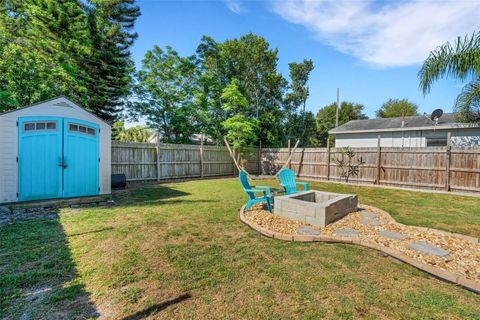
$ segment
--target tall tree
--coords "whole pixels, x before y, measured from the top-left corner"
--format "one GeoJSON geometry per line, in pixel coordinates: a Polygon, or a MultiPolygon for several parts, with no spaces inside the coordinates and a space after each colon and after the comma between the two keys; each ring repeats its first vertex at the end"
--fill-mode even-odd
{"type": "Polygon", "coordinates": [[[197,111],[194,102],[196,86],[198,85],[198,70],[195,63],[195,57],[182,57],[168,45],[163,51],[160,47],[156,46],[147,52],[142,62],[142,68],[138,74],[138,82],[135,88],[137,97],[130,103],[130,109],[134,117],[142,116],[146,118],[148,126],[160,132],[162,139],[167,142],[188,143],[192,134],[196,133],[198,122],[197,111]]]}
{"type": "Polygon", "coordinates": [[[313,114],[298,111],[300,106],[304,106],[308,95],[308,79],[314,63],[308,60],[290,65],[292,82],[289,87],[287,80],[277,71],[278,51],[272,48],[264,38],[252,34],[248,34],[239,38],[218,42],[207,36],[203,37],[194,57],[182,58],[171,47],[165,52],[154,49],[148,55],[139,74],[136,88],[137,100],[131,104],[134,115],[147,117],[149,125],[163,131],[163,137],[172,141],[187,138],[186,133],[204,133],[221,144],[224,136],[237,147],[260,143],[270,146],[284,145],[286,128],[290,128],[293,136],[301,138],[303,132],[308,133],[308,144],[316,144],[315,123],[313,114]],[[286,113],[291,115],[292,124],[286,122],[286,113]],[[178,118],[182,121],[172,121],[178,118]],[[185,133],[180,135],[173,132],[185,133]]]}
{"type": "Polygon", "coordinates": [[[233,79],[230,84],[223,89],[221,97],[223,110],[225,111],[225,120],[221,123],[224,130],[224,135],[228,142],[231,143],[234,149],[238,149],[243,148],[255,142],[256,142],[256,132],[258,128],[258,120],[254,118],[249,118],[245,116],[245,113],[248,109],[248,100],[243,96],[238,87],[238,79],[233,79]]]}
{"type": "Polygon", "coordinates": [[[117,119],[123,106],[131,84],[134,67],[129,50],[138,36],[133,30],[135,22],[140,13],[139,9],[134,0],[94,0],[90,6],[85,6],[88,14],[88,27],[91,43],[91,54],[85,57],[82,62],[87,89],[87,96],[86,107],[104,119],[111,122],[117,119]]]}
{"type": "Polygon", "coordinates": [[[59,95],[65,95],[78,102],[107,121],[113,121],[118,115],[121,99],[128,91],[132,64],[128,50],[137,35],[131,31],[134,22],[139,14],[139,9],[134,4],[134,0],[4,0],[0,4],[0,110],[9,110],[59,95]]]}
{"type": "Polygon", "coordinates": [[[418,75],[420,82],[420,88],[424,94],[429,93],[433,83],[439,79],[445,77],[450,77],[462,80],[472,80],[465,85],[455,101],[454,109],[458,120],[465,122],[480,122],[480,32],[475,32],[470,36],[458,37],[454,44],[447,42],[435,50],[431,52],[429,56],[424,63],[418,75]]]}
{"type": "MultiPolygon", "coordinates": [[[[336,111],[337,105],[335,102],[326,106],[319,110],[316,116],[317,123],[318,137],[321,145],[324,146],[326,145],[328,137],[328,133],[331,129],[335,128],[336,116],[336,111]]],[[[349,102],[343,102],[341,103],[339,111],[339,126],[349,121],[353,120],[368,119],[368,117],[363,113],[364,107],[362,104],[349,102]]]]}
{"type": "Polygon", "coordinates": [[[295,109],[303,105],[303,114],[305,111],[306,102],[309,96],[308,80],[311,72],[314,68],[313,61],[309,59],[305,59],[300,63],[294,63],[296,62],[289,63],[289,70],[291,82],[290,87],[291,91],[287,95],[287,102],[295,109]]]}
{"type": "Polygon", "coordinates": [[[213,38],[207,36],[203,36],[201,42],[196,51],[197,56],[200,62],[198,66],[201,75],[198,82],[199,86],[195,96],[195,102],[199,111],[200,126],[199,129],[218,143],[221,143],[222,137],[222,132],[223,128],[221,124],[225,119],[224,109],[222,107],[222,101],[221,96],[225,87],[231,80],[224,76],[223,65],[221,61],[220,44],[216,42],[213,38]]]}
{"type": "Polygon", "coordinates": [[[309,91],[308,82],[311,71],[314,69],[313,61],[305,59],[300,63],[294,63],[296,62],[289,63],[289,70],[291,82],[289,86],[290,91],[286,94],[285,103],[285,110],[287,114],[287,120],[286,129],[288,138],[291,138],[293,132],[297,133],[301,132],[301,135],[297,135],[299,139],[305,140],[307,124],[314,124],[314,122],[306,122],[306,103],[309,96],[309,91]],[[301,111],[302,126],[298,132],[298,127],[293,130],[297,123],[298,118],[296,115],[297,110],[300,106],[304,107],[301,111]]]}
{"type": "Polygon", "coordinates": [[[10,1],[2,2],[0,9],[1,32],[0,47],[0,85],[3,99],[0,100],[0,110],[7,110],[12,109],[60,94],[65,94],[76,100],[84,101],[86,89],[81,77],[81,69],[77,59],[89,53],[89,41],[88,34],[85,28],[86,22],[86,16],[79,2],[75,0],[56,1],[52,0],[26,0],[24,1],[10,1]]]}
{"type": "Polygon", "coordinates": [[[204,113],[205,122],[210,124],[207,128],[209,135],[218,141],[222,140],[218,128],[218,123],[224,120],[221,96],[224,88],[235,78],[238,82],[238,91],[248,100],[248,107],[244,112],[245,117],[258,119],[259,125],[256,134],[264,144],[278,144],[281,134],[280,125],[282,121],[282,98],[286,82],[282,75],[277,72],[278,53],[276,49],[271,49],[267,41],[263,38],[250,33],[239,38],[228,40],[219,44],[209,37],[203,37],[197,50],[197,54],[201,64],[202,76],[200,80],[200,91],[197,97],[204,113]]]}
{"type": "Polygon", "coordinates": [[[418,106],[414,103],[407,100],[409,99],[390,99],[384,103],[376,112],[376,116],[380,118],[390,118],[397,117],[414,116],[418,115],[418,106]]]}

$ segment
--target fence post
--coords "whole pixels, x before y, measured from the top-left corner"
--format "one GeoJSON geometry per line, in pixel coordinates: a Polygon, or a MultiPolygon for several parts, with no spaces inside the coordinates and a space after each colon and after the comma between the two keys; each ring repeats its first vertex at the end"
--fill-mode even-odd
{"type": "Polygon", "coordinates": [[[381,137],[382,136],[378,135],[377,148],[377,167],[376,184],[380,184],[381,168],[381,137]]]}
{"type": "Polygon", "coordinates": [[[235,160],[236,158],[236,151],[234,150],[232,151],[233,155],[232,164],[233,170],[232,175],[235,176],[236,174],[236,167],[234,158],[235,160]]]}
{"type": "Polygon", "coordinates": [[[204,140],[204,136],[202,133],[201,137],[200,150],[200,175],[202,179],[204,176],[204,155],[203,148],[204,140]]]}
{"type": "Polygon", "coordinates": [[[258,164],[259,170],[258,168],[258,173],[260,176],[263,175],[262,157],[262,143],[260,139],[259,144],[258,160],[258,164]]]}
{"type": "Polygon", "coordinates": [[[330,140],[331,139],[327,138],[327,176],[327,180],[331,179],[330,178],[330,160],[331,156],[330,152],[330,140]]]}
{"type": "Polygon", "coordinates": [[[446,163],[446,176],[445,189],[446,191],[450,191],[451,190],[450,183],[450,175],[451,155],[451,132],[448,132],[447,137],[447,144],[445,157],[446,163]]]}
{"type": "MultiPolygon", "coordinates": [[[[291,139],[288,139],[288,157],[290,157],[291,153],[291,139]]],[[[288,168],[291,169],[291,161],[288,165],[288,168]]]]}
{"type": "Polygon", "coordinates": [[[157,182],[161,181],[160,180],[160,134],[157,130],[157,136],[156,143],[157,141],[156,152],[156,156],[157,174],[157,182]]]}
{"type": "Polygon", "coordinates": [[[304,155],[305,151],[305,147],[303,147],[302,150],[302,152],[300,160],[298,166],[297,177],[300,177],[301,172],[303,165],[304,155]]]}

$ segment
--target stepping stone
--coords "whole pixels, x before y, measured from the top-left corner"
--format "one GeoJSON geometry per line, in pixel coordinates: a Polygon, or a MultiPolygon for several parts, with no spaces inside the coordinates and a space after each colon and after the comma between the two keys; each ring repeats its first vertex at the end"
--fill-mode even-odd
{"type": "Polygon", "coordinates": [[[364,225],[378,226],[382,224],[381,223],[378,219],[370,218],[361,218],[360,223],[364,225]]]}
{"type": "Polygon", "coordinates": [[[392,239],[397,240],[403,240],[407,237],[403,234],[398,232],[392,231],[381,231],[380,234],[381,236],[392,239]]]}
{"type": "Polygon", "coordinates": [[[301,235],[320,235],[320,231],[311,227],[305,226],[299,226],[301,227],[297,228],[297,233],[301,235]]]}
{"type": "Polygon", "coordinates": [[[360,212],[361,218],[372,219],[378,218],[378,214],[368,211],[362,211],[360,212]]]}
{"type": "Polygon", "coordinates": [[[441,248],[428,243],[423,241],[417,241],[410,244],[409,247],[420,252],[438,256],[442,257],[446,256],[450,253],[449,252],[441,248]]]}
{"type": "Polygon", "coordinates": [[[345,229],[338,229],[335,231],[335,235],[343,237],[355,237],[359,235],[359,231],[353,229],[347,228],[343,228],[345,229]]]}

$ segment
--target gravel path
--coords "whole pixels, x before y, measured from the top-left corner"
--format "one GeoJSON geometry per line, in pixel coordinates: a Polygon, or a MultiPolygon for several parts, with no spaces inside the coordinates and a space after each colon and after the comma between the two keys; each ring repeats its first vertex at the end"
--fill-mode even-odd
{"type": "Polygon", "coordinates": [[[363,241],[373,242],[378,245],[395,249],[416,260],[441,269],[461,275],[468,279],[475,281],[480,281],[480,244],[477,239],[421,227],[407,226],[396,222],[388,213],[377,208],[363,205],[358,212],[351,213],[339,220],[323,228],[316,227],[274,215],[265,210],[259,205],[245,213],[246,219],[256,223],[266,229],[288,235],[304,234],[319,232],[323,235],[328,235],[344,237],[356,237],[363,241]]]}

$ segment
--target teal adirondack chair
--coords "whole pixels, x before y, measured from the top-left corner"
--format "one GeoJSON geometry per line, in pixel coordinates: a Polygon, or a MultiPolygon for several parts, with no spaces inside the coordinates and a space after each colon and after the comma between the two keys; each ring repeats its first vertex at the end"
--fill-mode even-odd
{"type": "Polygon", "coordinates": [[[297,186],[298,185],[303,185],[303,187],[304,191],[308,191],[308,183],[300,182],[296,182],[296,179],[295,174],[292,170],[287,168],[283,168],[279,173],[278,176],[280,180],[280,185],[284,188],[285,192],[286,195],[298,193],[297,186]]]}
{"type": "Polygon", "coordinates": [[[266,202],[269,211],[272,212],[272,197],[270,187],[264,186],[250,186],[246,172],[242,170],[239,174],[239,179],[244,191],[246,192],[249,198],[245,208],[245,212],[255,204],[266,202]],[[256,194],[262,194],[262,196],[257,197],[256,194]]]}

